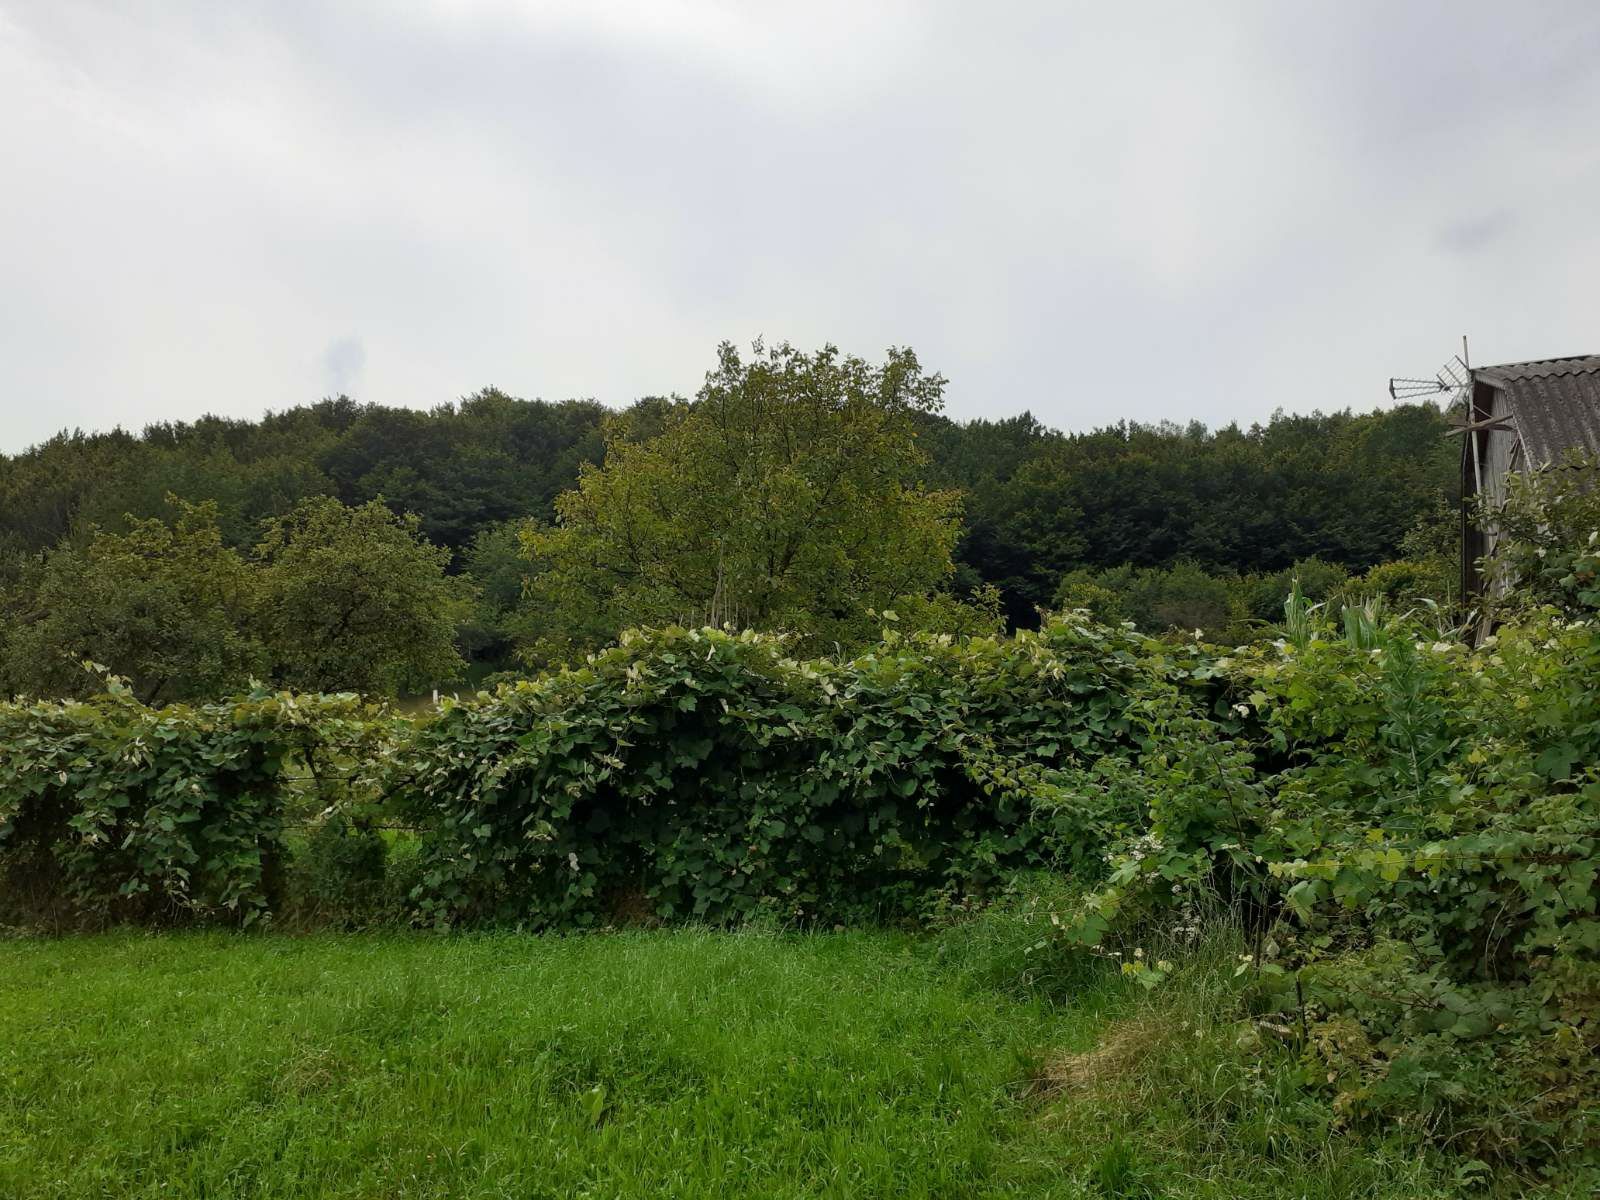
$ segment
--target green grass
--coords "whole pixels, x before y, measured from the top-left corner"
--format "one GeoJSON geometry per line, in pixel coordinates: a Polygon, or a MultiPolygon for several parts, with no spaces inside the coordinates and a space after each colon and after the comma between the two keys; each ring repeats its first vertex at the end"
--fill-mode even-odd
{"type": "Polygon", "coordinates": [[[1069,1003],[995,985],[1015,948],[973,933],[939,939],[870,931],[806,936],[688,931],[550,937],[120,935],[0,942],[0,1197],[991,1197],[1408,1197],[1445,1194],[1414,1154],[1327,1135],[1280,1100],[1239,1089],[1252,1060],[1198,1061],[1233,1042],[1190,1031],[1187,1007],[1177,1051],[1152,1044],[1107,1084],[1042,1094],[1037,1082],[1053,1055],[1088,1050],[1114,1034],[1176,1018],[1183,991],[1127,1026],[1135,1001],[1117,980],[1082,980],[1069,1003]]]}

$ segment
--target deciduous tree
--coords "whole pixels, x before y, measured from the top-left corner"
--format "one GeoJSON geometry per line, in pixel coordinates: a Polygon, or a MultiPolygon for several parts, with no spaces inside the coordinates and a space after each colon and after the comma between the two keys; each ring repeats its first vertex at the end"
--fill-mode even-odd
{"type": "Polygon", "coordinates": [[[6,692],[42,695],[68,695],[98,691],[102,682],[82,668],[90,659],[128,678],[136,696],[148,703],[210,695],[239,686],[266,669],[266,652],[250,626],[256,603],[256,579],[248,563],[222,542],[215,503],[193,505],[168,497],[175,514],[171,524],[156,518],[131,520],[127,533],[95,531],[82,549],[68,542],[27,566],[8,593],[6,631],[0,644],[0,660],[6,692]]]}
{"type": "Polygon", "coordinates": [[[393,515],[379,499],[350,508],[327,496],[304,500],[289,513],[267,522],[256,550],[262,576],[260,626],[273,655],[275,679],[290,687],[312,691],[355,691],[388,694],[417,691],[457,678],[463,665],[454,640],[456,627],[468,610],[465,583],[446,574],[449,549],[432,545],[421,534],[417,517],[393,515]]]}
{"type": "Polygon", "coordinates": [[[696,400],[650,411],[660,433],[638,441],[626,417],[609,423],[604,466],[584,468],[574,489],[557,500],[558,525],[528,534],[526,544],[539,569],[529,593],[552,633],[544,649],[559,650],[559,643],[596,644],[633,625],[722,624],[791,632],[812,648],[852,644],[877,631],[869,610],[887,608],[900,595],[929,595],[948,578],[958,527],[958,497],[922,486],[924,460],[910,418],[940,408],[943,379],[923,372],[911,350],[895,350],[878,366],[826,347],[815,353],[757,344],[748,360],[726,343],[696,400]]]}

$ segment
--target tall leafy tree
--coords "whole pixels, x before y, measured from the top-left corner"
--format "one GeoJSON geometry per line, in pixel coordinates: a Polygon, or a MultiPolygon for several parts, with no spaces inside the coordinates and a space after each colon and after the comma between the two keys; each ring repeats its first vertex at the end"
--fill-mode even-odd
{"type": "Polygon", "coordinates": [[[548,631],[545,650],[601,642],[629,626],[709,622],[792,632],[810,647],[854,644],[875,629],[873,613],[903,595],[927,595],[949,578],[958,527],[957,495],[922,486],[925,458],[917,443],[912,418],[940,408],[943,379],[923,372],[913,352],[896,349],[878,366],[826,347],[811,355],[786,344],[768,348],[758,343],[747,359],[728,343],[719,347],[717,364],[694,401],[651,407],[656,436],[639,438],[626,417],[609,423],[604,465],[584,468],[575,487],[557,500],[558,524],[526,537],[537,568],[530,594],[548,631]]]}
{"type": "Polygon", "coordinates": [[[156,518],[133,520],[125,533],[95,531],[83,548],[68,542],[25,567],[7,592],[4,632],[0,632],[0,677],[7,692],[51,696],[92,693],[101,685],[82,665],[88,659],[128,678],[137,697],[149,703],[201,697],[236,688],[267,669],[267,651],[252,629],[257,581],[250,565],[222,541],[215,503],[190,505],[171,497],[176,517],[170,524],[156,518]]]}
{"type": "Polygon", "coordinates": [[[425,689],[457,678],[464,665],[455,645],[455,631],[470,609],[465,582],[445,574],[451,552],[426,541],[415,516],[396,517],[379,499],[351,508],[328,496],[304,500],[290,512],[267,522],[256,550],[261,578],[260,629],[273,654],[275,678],[289,687],[313,691],[357,691],[391,695],[425,689]]]}

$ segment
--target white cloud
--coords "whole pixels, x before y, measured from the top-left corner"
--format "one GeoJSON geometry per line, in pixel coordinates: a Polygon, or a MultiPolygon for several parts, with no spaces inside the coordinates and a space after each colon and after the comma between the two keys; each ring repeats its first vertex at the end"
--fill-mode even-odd
{"type": "Polygon", "coordinates": [[[492,383],[520,394],[626,401],[646,392],[694,390],[720,338],[831,339],[865,355],[906,342],[949,377],[955,414],[1033,412],[1069,428],[1120,418],[1255,419],[1274,409],[1378,404],[1388,374],[1426,372],[1471,331],[1479,360],[1597,350],[1600,163],[1599,11],[1584,3],[1513,13],[1498,4],[1305,6],[857,4],[502,2],[129,6],[58,0],[0,3],[0,279],[0,448],[15,449],[57,429],[281,408],[347,385],[363,399],[424,407],[492,383]],[[334,368],[329,348],[355,331],[363,362],[334,368]]]}

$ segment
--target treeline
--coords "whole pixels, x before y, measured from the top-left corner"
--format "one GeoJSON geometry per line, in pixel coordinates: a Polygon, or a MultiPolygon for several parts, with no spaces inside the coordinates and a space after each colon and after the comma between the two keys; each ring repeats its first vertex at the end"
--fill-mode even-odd
{"type": "MultiPolygon", "coordinates": [[[[1312,598],[1377,589],[1402,597],[1446,592],[1453,574],[1455,451],[1439,408],[1415,404],[1367,414],[1280,415],[1252,428],[1118,424],[1075,435],[1047,428],[1031,416],[958,423],[940,412],[943,379],[925,374],[907,350],[874,368],[828,349],[809,356],[783,346],[742,359],[727,346],[697,399],[647,397],[619,414],[590,401],[523,401],[492,388],[425,412],[335,398],[248,420],[217,417],[102,433],[69,432],[0,461],[0,599],[10,626],[34,626],[52,609],[88,559],[148,555],[155,520],[176,531],[181,505],[204,505],[219,547],[251,559],[266,531],[315,497],[353,508],[377,502],[411,523],[417,545],[438,548],[440,569],[460,584],[455,637],[472,679],[514,666],[543,665],[602,644],[628,625],[669,619],[797,630],[812,650],[838,652],[878,633],[886,607],[916,626],[955,632],[1037,626],[1040,608],[1083,605],[1104,619],[1131,619],[1149,631],[1200,628],[1215,638],[1245,633],[1280,607],[1288,576],[1303,576],[1312,598]],[[1411,565],[1370,582],[1363,573],[1404,557],[1411,565]],[[657,542],[641,561],[640,529],[657,542]]],[[[405,668],[376,673],[414,687],[455,680],[405,668]]],[[[91,650],[96,640],[54,630],[57,655],[91,650]]],[[[10,687],[43,687],[32,668],[9,671],[10,687]]],[[[137,664],[111,662],[120,674],[139,675],[137,664]]]]}
{"type": "Polygon", "coordinates": [[[396,513],[415,513],[428,540],[459,552],[481,531],[505,519],[551,513],[555,496],[575,482],[580,464],[600,458],[602,405],[579,401],[552,403],[515,399],[491,387],[463,400],[424,411],[360,404],[344,396],[265,415],[259,422],[208,415],[194,422],[162,422],[136,435],[120,428],[104,433],[65,432],[20,454],[0,457],[0,552],[41,551],[68,539],[85,541],[94,527],[120,531],[128,519],[166,516],[168,493],[190,502],[215,501],[224,541],[238,548],[251,542],[262,520],[282,515],[307,496],[330,496],[352,506],[380,497],[396,513]]]}
{"type": "Polygon", "coordinates": [[[1054,605],[1064,575],[1116,568],[1168,568],[1184,562],[1213,577],[1273,573],[1313,558],[1358,574],[1407,554],[1406,535],[1414,535],[1410,551],[1431,551],[1447,542],[1456,527],[1458,443],[1447,438],[1448,421],[1438,406],[1416,403],[1373,413],[1275,414],[1268,424],[1210,430],[1198,423],[1146,425],[1124,422],[1076,435],[1050,430],[1030,415],[960,424],[940,418],[926,419],[922,434],[932,481],[967,493],[964,536],[958,551],[962,581],[998,585],[1013,623],[1031,624],[1035,607],[1054,605]]]}

